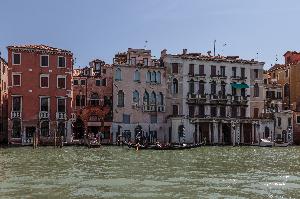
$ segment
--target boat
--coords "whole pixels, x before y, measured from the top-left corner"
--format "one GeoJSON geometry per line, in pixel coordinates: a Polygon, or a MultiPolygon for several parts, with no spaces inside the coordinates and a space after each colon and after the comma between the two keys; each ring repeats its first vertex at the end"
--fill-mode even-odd
{"type": "Polygon", "coordinates": [[[260,139],[260,141],[259,146],[262,147],[271,147],[275,144],[269,140],[265,139],[260,139]]]}
{"type": "Polygon", "coordinates": [[[276,139],[274,143],[274,146],[277,147],[286,147],[291,144],[288,142],[284,142],[283,139],[276,139]]]}

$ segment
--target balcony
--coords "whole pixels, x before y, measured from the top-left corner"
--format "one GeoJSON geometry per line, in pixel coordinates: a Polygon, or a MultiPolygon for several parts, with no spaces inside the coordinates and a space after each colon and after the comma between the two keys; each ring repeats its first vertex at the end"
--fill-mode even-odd
{"type": "Polygon", "coordinates": [[[39,119],[49,119],[50,114],[49,113],[48,111],[40,111],[39,114],[39,119]]]}
{"type": "Polygon", "coordinates": [[[67,116],[65,112],[57,112],[56,115],[56,119],[59,120],[66,120],[67,118],[67,116]]]}
{"type": "Polygon", "coordinates": [[[160,112],[165,112],[165,105],[158,105],[157,107],[157,111],[160,112]]]}
{"type": "Polygon", "coordinates": [[[187,103],[194,104],[203,104],[206,100],[206,94],[197,94],[189,93],[187,97],[187,103]]]}
{"type": "Polygon", "coordinates": [[[155,112],[156,110],[156,105],[143,105],[143,111],[146,112],[155,112]]]}
{"type": "Polygon", "coordinates": [[[211,94],[210,96],[210,100],[218,100],[219,99],[218,95],[214,94],[211,94]]]}
{"type": "Polygon", "coordinates": [[[217,79],[219,76],[217,74],[213,74],[209,76],[213,79],[217,79]]]}
{"type": "Polygon", "coordinates": [[[241,78],[241,77],[234,75],[230,77],[232,78],[230,79],[235,80],[240,80],[241,78]]]}
{"type": "Polygon", "coordinates": [[[19,120],[22,116],[22,112],[18,111],[12,111],[11,114],[11,118],[14,119],[18,118],[19,120]]]}
{"type": "Polygon", "coordinates": [[[219,75],[219,79],[227,79],[227,77],[224,73],[223,75],[219,75]]]}

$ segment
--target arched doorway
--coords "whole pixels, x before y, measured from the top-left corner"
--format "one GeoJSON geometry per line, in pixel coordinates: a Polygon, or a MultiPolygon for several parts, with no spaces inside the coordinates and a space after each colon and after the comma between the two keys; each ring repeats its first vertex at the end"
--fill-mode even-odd
{"type": "Polygon", "coordinates": [[[82,139],[84,138],[84,134],[85,128],[84,123],[81,118],[77,118],[74,124],[73,131],[74,135],[74,139],[82,139]]]}
{"type": "Polygon", "coordinates": [[[222,125],[222,129],[224,137],[224,144],[226,145],[230,145],[232,143],[231,136],[231,128],[229,123],[223,123],[222,125]]]}
{"type": "Polygon", "coordinates": [[[269,138],[270,136],[270,131],[269,127],[266,126],[265,129],[265,134],[264,138],[269,138]]]}

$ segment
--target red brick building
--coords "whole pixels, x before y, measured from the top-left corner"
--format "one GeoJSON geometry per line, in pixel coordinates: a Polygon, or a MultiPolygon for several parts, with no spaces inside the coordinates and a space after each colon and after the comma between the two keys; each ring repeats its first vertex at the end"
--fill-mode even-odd
{"type": "Polygon", "coordinates": [[[72,105],[74,110],[76,113],[76,121],[73,126],[74,142],[82,142],[86,134],[90,134],[92,136],[96,136],[97,133],[101,132],[102,139],[101,142],[105,144],[108,144],[112,142],[111,135],[111,127],[113,118],[112,111],[112,94],[113,76],[112,67],[103,61],[97,59],[89,62],[89,67],[85,67],[81,69],[74,69],[73,76],[73,101],[72,105]]]}
{"type": "Polygon", "coordinates": [[[7,74],[8,70],[7,69],[7,63],[4,59],[0,57],[0,73],[1,71],[0,80],[1,80],[0,85],[1,94],[0,97],[0,144],[7,144],[7,116],[7,100],[8,96],[7,84],[8,79],[7,74]]]}
{"type": "Polygon", "coordinates": [[[65,141],[69,142],[71,139],[71,110],[72,85],[73,55],[70,51],[51,47],[43,45],[25,45],[21,46],[8,46],[8,136],[8,140],[9,144],[20,144],[25,145],[33,143],[33,135],[36,133],[40,144],[51,144],[54,140],[54,136],[63,136],[65,141]]]}

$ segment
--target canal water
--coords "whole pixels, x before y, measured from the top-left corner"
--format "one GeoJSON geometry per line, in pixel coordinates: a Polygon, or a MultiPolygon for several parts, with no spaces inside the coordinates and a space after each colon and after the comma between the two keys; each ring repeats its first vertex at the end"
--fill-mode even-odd
{"type": "Polygon", "coordinates": [[[97,149],[90,149],[82,147],[68,147],[56,149],[49,147],[35,149],[27,148],[14,148],[0,149],[0,198],[137,198],[300,198],[300,147],[276,148],[242,147],[205,147],[181,151],[137,151],[127,148],[108,146],[97,149]]]}

